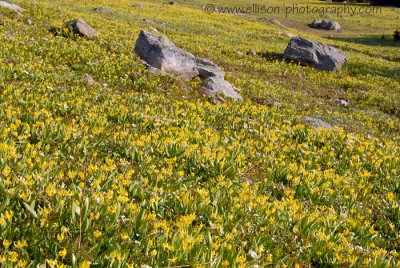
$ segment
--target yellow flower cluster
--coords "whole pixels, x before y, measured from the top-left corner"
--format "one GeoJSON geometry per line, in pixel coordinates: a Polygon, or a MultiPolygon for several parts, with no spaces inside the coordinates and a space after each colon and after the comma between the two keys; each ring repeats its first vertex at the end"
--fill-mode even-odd
{"type": "MultiPolygon", "coordinates": [[[[272,56],[283,51],[289,39],[272,26],[246,17],[214,14],[208,15],[199,10],[179,5],[165,5],[154,1],[144,2],[144,8],[131,8],[130,0],[96,1],[96,5],[109,6],[115,13],[93,13],[93,1],[36,1],[18,0],[35,24],[29,25],[21,18],[0,7],[0,178],[0,267],[91,267],[166,267],[170,266],[217,267],[303,267],[316,266],[395,267],[399,265],[400,200],[399,183],[400,170],[399,71],[398,48],[371,46],[336,40],[324,40],[343,49],[351,62],[340,72],[328,73],[274,60],[272,56]],[[141,28],[156,28],[183,48],[218,63],[227,73],[226,78],[242,91],[244,102],[230,102],[214,105],[197,93],[201,80],[183,81],[176,77],[149,73],[134,54],[134,40],[141,28]],[[76,36],[52,36],[46,24],[61,27],[60,9],[64,18],[82,17],[102,34],[90,41],[76,36]],[[313,128],[298,120],[304,115],[314,115],[339,127],[333,129],[313,128]],[[91,86],[81,82],[87,72],[98,82],[91,86]],[[250,49],[266,52],[257,56],[236,53],[250,49]],[[347,99],[350,105],[342,106],[334,99],[347,99]]],[[[218,0],[222,5],[233,1],[218,0]]],[[[317,40],[321,37],[304,34],[317,40]]],[[[384,9],[391,17],[393,11],[384,9]]]]}

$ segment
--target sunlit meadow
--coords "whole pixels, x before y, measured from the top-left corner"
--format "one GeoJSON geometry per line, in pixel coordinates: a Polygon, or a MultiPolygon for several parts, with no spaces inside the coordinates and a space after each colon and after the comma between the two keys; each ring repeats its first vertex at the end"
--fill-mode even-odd
{"type": "Polygon", "coordinates": [[[349,32],[330,36],[313,32],[303,33],[298,30],[269,23],[258,16],[207,14],[201,10],[200,0],[167,5],[161,1],[142,2],[145,8],[135,8],[132,1],[15,0],[25,9],[22,16],[0,7],[0,267],[162,267],[400,267],[400,47],[390,39],[370,44],[345,37],[358,32],[370,39],[369,24],[378,26],[388,38],[400,21],[400,12],[384,7],[385,16],[347,17],[343,25],[358,25],[349,32]],[[140,29],[157,30],[184,49],[215,62],[227,72],[226,79],[238,88],[245,101],[215,105],[197,92],[201,80],[183,81],[176,77],[149,73],[132,50],[140,29]],[[278,60],[289,40],[287,32],[326,42],[340,49],[349,59],[343,70],[334,73],[318,71],[278,60]],[[54,35],[49,29],[62,28],[64,22],[80,17],[100,32],[97,38],[90,40],[71,35],[54,35]],[[315,128],[301,123],[300,118],[305,115],[319,118],[333,125],[334,129],[315,128]],[[91,8],[104,6],[116,11],[111,14],[94,13],[91,8]],[[91,87],[82,78],[89,73],[97,82],[91,87]],[[258,52],[254,57],[245,53],[252,49],[258,52]],[[343,105],[336,100],[347,100],[348,106],[343,105]]]}

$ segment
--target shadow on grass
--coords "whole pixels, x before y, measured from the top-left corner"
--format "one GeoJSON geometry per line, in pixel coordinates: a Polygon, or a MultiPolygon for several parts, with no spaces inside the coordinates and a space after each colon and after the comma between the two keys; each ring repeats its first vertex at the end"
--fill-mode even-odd
{"type": "Polygon", "coordinates": [[[367,45],[371,46],[392,47],[399,47],[400,49],[400,43],[399,41],[395,41],[393,36],[391,35],[379,35],[375,35],[371,36],[351,37],[338,37],[338,36],[328,38],[330,39],[338,41],[348,42],[353,43],[367,45]]]}
{"type": "Polygon", "coordinates": [[[266,60],[271,61],[277,61],[281,62],[284,61],[283,54],[271,52],[262,52],[264,53],[260,53],[260,56],[266,60]]]}
{"type": "Polygon", "coordinates": [[[395,79],[400,79],[400,68],[387,67],[383,67],[369,66],[364,64],[348,62],[347,64],[346,62],[347,68],[351,73],[355,75],[360,74],[370,74],[372,75],[385,77],[395,79]]]}

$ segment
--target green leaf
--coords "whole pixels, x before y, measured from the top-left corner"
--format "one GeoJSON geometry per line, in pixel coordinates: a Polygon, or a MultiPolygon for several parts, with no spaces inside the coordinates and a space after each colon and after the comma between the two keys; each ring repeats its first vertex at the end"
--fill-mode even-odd
{"type": "Polygon", "coordinates": [[[25,202],[23,203],[25,207],[32,215],[34,217],[37,219],[38,217],[36,212],[34,208],[35,206],[35,200],[30,204],[32,205],[29,205],[26,203],[25,202]]]}
{"type": "Polygon", "coordinates": [[[72,223],[75,222],[76,218],[76,215],[80,215],[80,207],[78,205],[77,206],[75,202],[72,203],[71,212],[71,221],[72,223]]]}

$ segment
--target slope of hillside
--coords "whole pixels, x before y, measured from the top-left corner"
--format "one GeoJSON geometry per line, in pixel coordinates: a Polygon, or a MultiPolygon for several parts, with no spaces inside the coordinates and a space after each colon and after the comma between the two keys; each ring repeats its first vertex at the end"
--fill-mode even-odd
{"type": "MultiPolygon", "coordinates": [[[[52,267],[210,267],[243,267],[288,266],[307,267],[346,266],[395,267],[399,265],[400,199],[400,52],[397,43],[386,40],[380,46],[338,36],[330,37],[271,24],[255,16],[208,14],[195,6],[197,2],[168,5],[156,0],[143,2],[144,8],[136,8],[131,1],[18,1],[12,2],[24,7],[23,16],[0,6],[0,262],[6,267],[33,267],[46,263],[52,267]],[[244,101],[214,105],[198,93],[201,80],[183,81],[177,77],[149,73],[133,51],[140,28],[165,35],[179,46],[196,55],[210,59],[225,70],[227,80],[239,89],[244,101]],[[324,42],[337,47],[350,60],[339,72],[321,72],[282,61],[281,57],[289,40],[288,32],[324,42]],[[62,23],[81,17],[99,32],[98,37],[90,40],[68,34],[62,23]],[[299,122],[303,116],[317,117],[333,125],[334,129],[314,128],[299,122]],[[110,8],[114,13],[95,13],[92,9],[99,6],[110,8]],[[96,82],[89,86],[84,75],[91,75],[96,82]],[[256,50],[258,55],[246,55],[249,50],[256,50]],[[50,31],[61,28],[57,37],[50,31]]],[[[389,34],[395,10],[386,7],[388,18],[368,17],[371,24],[378,24],[389,34]]],[[[347,19],[365,21],[364,16],[347,19]]],[[[361,23],[362,34],[369,30],[361,23]]]]}

